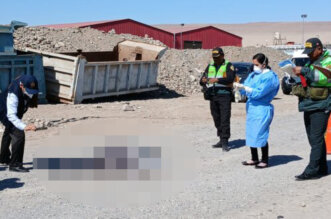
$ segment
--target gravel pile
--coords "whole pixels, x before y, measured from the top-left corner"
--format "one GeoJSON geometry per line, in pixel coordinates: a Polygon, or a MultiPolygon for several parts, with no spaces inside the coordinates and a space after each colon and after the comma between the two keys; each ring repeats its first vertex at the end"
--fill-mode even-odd
{"type": "MultiPolygon", "coordinates": [[[[211,50],[181,50],[169,49],[161,59],[159,70],[158,82],[165,85],[168,89],[176,91],[178,93],[188,95],[201,92],[201,88],[199,82],[202,73],[212,59],[211,56],[211,50]]],[[[264,53],[269,59],[269,64],[273,70],[281,77],[282,76],[282,72],[278,66],[279,61],[290,58],[290,57],[281,51],[265,47],[222,47],[225,53],[225,58],[232,62],[251,62],[254,55],[258,53],[264,53]]]]}
{"type": "MultiPolygon", "coordinates": [[[[126,39],[138,41],[156,45],[164,45],[164,44],[147,36],[144,38],[128,34],[116,34],[114,30],[107,33],[91,28],[70,28],[58,29],[43,27],[23,27],[14,32],[15,42],[15,47],[18,49],[26,47],[45,51],[61,53],[68,52],[76,52],[77,49],[81,49],[86,52],[91,51],[111,51],[121,41],[126,39]]],[[[201,88],[199,84],[199,79],[202,73],[211,59],[211,50],[181,50],[169,49],[162,58],[159,68],[159,73],[158,82],[164,85],[168,89],[176,92],[180,94],[188,95],[201,92],[201,88]]],[[[282,60],[289,58],[286,54],[280,51],[265,47],[223,47],[227,59],[232,62],[250,62],[254,54],[261,52],[266,54],[269,59],[272,68],[280,77],[282,73],[278,67],[277,63],[282,60]]]]}
{"type": "Polygon", "coordinates": [[[68,28],[58,29],[43,27],[22,27],[14,32],[15,49],[21,49],[25,47],[51,52],[61,53],[68,52],[76,52],[78,48],[86,52],[99,51],[112,51],[114,47],[120,42],[124,40],[132,40],[157,45],[163,45],[163,43],[157,40],[152,39],[147,36],[143,38],[138,36],[127,34],[116,34],[114,30],[106,33],[92,28],[68,28]]]}

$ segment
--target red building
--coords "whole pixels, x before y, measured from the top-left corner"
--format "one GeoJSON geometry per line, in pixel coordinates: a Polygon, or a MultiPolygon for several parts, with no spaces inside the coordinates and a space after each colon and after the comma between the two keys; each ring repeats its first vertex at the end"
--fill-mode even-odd
{"type": "Polygon", "coordinates": [[[124,19],[120,20],[113,20],[93,22],[73,23],[49,25],[43,25],[47,27],[60,28],[68,28],[73,27],[80,28],[89,27],[107,32],[113,29],[119,34],[124,33],[145,37],[146,35],[162,42],[169,47],[178,49],[189,48],[194,48],[211,49],[218,46],[242,46],[242,38],[235,35],[212,26],[204,26],[200,27],[188,26],[178,26],[180,27],[169,26],[160,28],[148,25],[129,19],[124,19]]]}
{"type": "Polygon", "coordinates": [[[238,36],[217,28],[212,26],[193,26],[195,25],[181,26],[165,25],[163,26],[158,26],[162,29],[173,34],[174,42],[172,48],[182,49],[189,48],[195,48],[210,49],[214,48],[218,46],[235,46],[242,47],[242,38],[238,36]]]}

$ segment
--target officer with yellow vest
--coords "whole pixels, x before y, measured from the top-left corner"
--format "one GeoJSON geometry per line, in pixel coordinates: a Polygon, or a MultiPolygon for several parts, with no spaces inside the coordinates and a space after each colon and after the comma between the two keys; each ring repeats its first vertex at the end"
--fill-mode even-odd
{"type": "Polygon", "coordinates": [[[223,148],[223,151],[229,151],[228,140],[230,137],[230,124],[231,110],[232,88],[233,83],[235,78],[235,74],[233,65],[228,61],[224,59],[224,53],[222,48],[216,48],[212,50],[213,62],[208,65],[200,81],[201,86],[205,87],[205,91],[204,94],[206,99],[210,100],[210,107],[215,126],[217,129],[217,134],[221,140],[216,144],[212,146],[214,147],[223,148]]]}
{"type": "Polygon", "coordinates": [[[299,97],[299,111],[304,113],[304,120],[306,131],[311,148],[310,161],[302,174],[295,177],[299,181],[319,178],[328,174],[328,169],[326,157],[326,145],[324,136],[326,131],[331,108],[331,80],[323,73],[316,68],[321,67],[331,70],[331,58],[328,51],[323,50],[323,46],[321,42],[318,38],[311,38],[306,41],[305,45],[305,49],[303,53],[309,55],[310,61],[303,67],[294,67],[294,73],[301,77],[301,85],[298,85],[293,88],[293,93],[299,97]]]}

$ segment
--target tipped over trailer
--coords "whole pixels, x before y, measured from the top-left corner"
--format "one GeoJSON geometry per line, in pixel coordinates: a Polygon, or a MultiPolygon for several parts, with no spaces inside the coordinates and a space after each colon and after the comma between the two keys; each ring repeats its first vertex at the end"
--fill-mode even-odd
{"type": "Polygon", "coordinates": [[[151,45],[144,43],[123,41],[113,51],[93,52],[86,52],[78,51],[75,53],[68,53],[62,54],[46,52],[25,48],[24,51],[41,55],[43,58],[43,62],[45,75],[47,99],[53,101],[57,101],[67,103],[80,103],[84,100],[105,97],[144,92],[158,89],[157,83],[158,67],[160,59],[166,48],[164,47],[151,45]]]}

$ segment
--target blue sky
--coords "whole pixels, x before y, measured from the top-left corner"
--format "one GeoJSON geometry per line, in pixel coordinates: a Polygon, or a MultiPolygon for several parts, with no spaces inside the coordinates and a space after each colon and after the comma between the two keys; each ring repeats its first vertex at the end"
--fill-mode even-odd
{"type": "Polygon", "coordinates": [[[271,0],[231,0],[227,1],[221,0],[209,0],[205,1],[191,0],[167,0],[160,1],[154,0],[140,0],[138,1],[130,0],[42,0],[3,0],[1,3],[0,24],[6,24],[13,20],[17,20],[26,22],[30,25],[49,24],[76,22],[107,20],[129,18],[148,24],[209,23],[228,23],[271,22],[301,21],[300,15],[304,13],[308,15],[307,21],[331,21],[330,4],[330,0],[308,1],[310,0],[281,0],[277,1],[271,0]],[[311,4],[315,2],[318,4],[311,4]]]}

